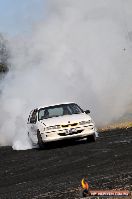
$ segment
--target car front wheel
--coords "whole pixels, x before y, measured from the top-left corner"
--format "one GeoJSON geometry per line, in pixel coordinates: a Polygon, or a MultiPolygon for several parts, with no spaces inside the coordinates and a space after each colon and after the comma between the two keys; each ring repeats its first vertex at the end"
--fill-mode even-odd
{"type": "Polygon", "coordinates": [[[37,135],[39,148],[42,149],[44,148],[44,142],[43,141],[39,130],[37,130],[37,135]]]}
{"type": "Polygon", "coordinates": [[[96,140],[96,135],[94,133],[93,135],[89,135],[87,138],[87,142],[95,142],[96,140]]]}

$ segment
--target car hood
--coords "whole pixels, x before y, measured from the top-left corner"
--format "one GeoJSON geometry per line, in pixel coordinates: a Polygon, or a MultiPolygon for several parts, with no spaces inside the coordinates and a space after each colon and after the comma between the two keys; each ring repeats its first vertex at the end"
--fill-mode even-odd
{"type": "Polygon", "coordinates": [[[41,120],[40,122],[47,126],[61,125],[65,125],[69,123],[69,122],[72,123],[77,123],[81,121],[86,121],[91,120],[91,117],[85,113],[83,113],[79,114],[67,115],[56,117],[50,118],[41,120]]]}

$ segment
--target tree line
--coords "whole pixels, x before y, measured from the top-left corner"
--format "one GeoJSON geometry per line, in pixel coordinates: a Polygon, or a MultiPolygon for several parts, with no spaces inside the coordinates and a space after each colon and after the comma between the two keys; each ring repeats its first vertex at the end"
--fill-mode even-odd
{"type": "Polygon", "coordinates": [[[7,41],[1,33],[0,34],[0,73],[6,73],[8,70],[8,61],[9,57],[8,42],[7,41]]]}

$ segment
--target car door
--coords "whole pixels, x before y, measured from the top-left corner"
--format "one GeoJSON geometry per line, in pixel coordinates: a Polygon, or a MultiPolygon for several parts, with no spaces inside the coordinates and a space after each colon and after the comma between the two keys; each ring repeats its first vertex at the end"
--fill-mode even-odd
{"type": "Polygon", "coordinates": [[[31,112],[28,119],[28,133],[30,138],[34,144],[37,144],[38,141],[37,136],[37,109],[35,109],[32,111],[31,112]]]}

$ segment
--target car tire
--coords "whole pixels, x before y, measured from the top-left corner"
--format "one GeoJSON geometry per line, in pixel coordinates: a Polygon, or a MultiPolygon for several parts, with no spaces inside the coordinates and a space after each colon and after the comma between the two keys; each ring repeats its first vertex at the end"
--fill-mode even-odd
{"type": "Polygon", "coordinates": [[[94,133],[93,135],[89,135],[87,138],[87,142],[95,142],[96,140],[96,135],[94,133]]]}
{"type": "Polygon", "coordinates": [[[37,132],[38,144],[40,149],[44,149],[44,141],[43,143],[42,138],[39,130],[37,130],[37,132]]]}

